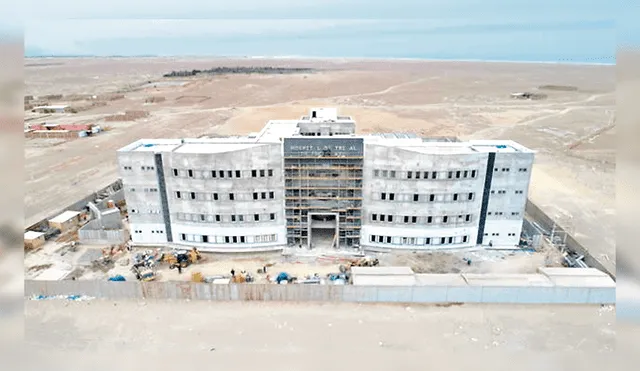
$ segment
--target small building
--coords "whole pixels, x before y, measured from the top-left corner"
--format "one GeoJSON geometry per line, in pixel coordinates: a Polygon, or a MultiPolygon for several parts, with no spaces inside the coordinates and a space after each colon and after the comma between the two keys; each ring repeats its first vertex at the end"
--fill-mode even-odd
{"type": "Polygon", "coordinates": [[[48,105],[44,106],[41,106],[33,107],[31,111],[33,112],[42,113],[65,113],[66,111],[69,107],[68,105],[48,105]]]}
{"type": "Polygon", "coordinates": [[[25,248],[31,249],[35,249],[42,246],[46,242],[45,238],[45,234],[41,232],[31,231],[26,231],[24,234],[24,244],[25,248]]]}
{"type": "Polygon", "coordinates": [[[351,267],[351,280],[353,285],[366,286],[411,286],[416,284],[416,279],[413,270],[409,267],[351,267]]]}
{"type": "Polygon", "coordinates": [[[75,227],[79,226],[80,220],[80,212],[74,211],[66,211],[61,214],[53,218],[48,221],[50,228],[54,228],[58,229],[63,233],[75,228],[75,227]]]}

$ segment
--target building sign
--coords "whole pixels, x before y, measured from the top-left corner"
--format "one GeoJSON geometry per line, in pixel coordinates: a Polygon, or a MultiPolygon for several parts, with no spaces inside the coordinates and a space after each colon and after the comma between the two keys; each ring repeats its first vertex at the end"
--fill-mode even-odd
{"type": "Polygon", "coordinates": [[[284,138],[284,157],[359,157],[363,156],[363,138],[328,138],[284,138]]]}

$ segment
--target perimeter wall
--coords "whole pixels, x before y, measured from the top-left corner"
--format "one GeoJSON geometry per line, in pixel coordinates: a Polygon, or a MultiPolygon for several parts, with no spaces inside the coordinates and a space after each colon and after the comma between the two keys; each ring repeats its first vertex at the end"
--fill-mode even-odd
{"type": "Polygon", "coordinates": [[[550,303],[567,304],[615,304],[615,287],[601,288],[585,287],[531,286],[523,287],[509,286],[505,287],[461,285],[453,286],[388,286],[314,285],[295,284],[287,285],[263,284],[233,284],[227,285],[186,282],[148,282],[128,281],[122,282],[66,280],[62,281],[25,281],[25,296],[85,295],[90,297],[119,300],[134,299],[163,300],[167,299],[229,301],[275,301],[360,302],[395,303],[485,303],[546,304],[550,303]]]}

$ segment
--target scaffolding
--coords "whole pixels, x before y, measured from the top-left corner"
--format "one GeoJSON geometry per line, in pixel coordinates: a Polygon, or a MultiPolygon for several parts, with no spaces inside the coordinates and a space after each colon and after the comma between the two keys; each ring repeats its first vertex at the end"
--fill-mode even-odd
{"type": "Polygon", "coordinates": [[[360,232],[361,225],[363,160],[363,156],[314,156],[306,157],[298,155],[285,158],[285,213],[287,220],[287,238],[290,245],[310,246],[310,223],[309,216],[315,214],[325,215],[336,214],[337,232],[331,246],[350,247],[359,246],[360,232]]]}

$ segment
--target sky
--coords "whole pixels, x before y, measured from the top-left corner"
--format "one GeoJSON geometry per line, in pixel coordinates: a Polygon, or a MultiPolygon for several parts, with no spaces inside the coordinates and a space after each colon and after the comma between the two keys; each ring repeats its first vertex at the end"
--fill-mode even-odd
{"type": "MultiPolygon", "coordinates": [[[[513,0],[238,0],[231,1],[211,0],[112,0],[105,2],[90,0],[24,0],[16,6],[4,6],[0,18],[4,26],[23,30],[26,54],[118,54],[122,55],[145,54],[257,55],[264,54],[323,54],[299,40],[315,40],[325,49],[337,45],[336,51],[325,56],[339,56],[362,44],[374,46],[382,41],[381,55],[441,54],[464,55],[464,49],[480,43],[497,55],[518,47],[532,55],[551,56],[559,53],[560,47],[574,49],[566,54],[568,58],[581,53],[588,57],[606,56],[615,52],[615,42],[623,37],[630,43],[640,40],[637,23],[629,15],[626,26],[636,29],[632,32],[616,33],[616,16],[629,14],[603,0],[541,0],[520,2],[513,0]],[[415,38],[413,45],[426,44],[414,51],[406,38],[415,38]],[[521,44],[514,43],[510,35],[521,35],[521,44]],[[462,43],[460,50],[448,50],[454,43],[462,43]]],[[[619,0],[619,6],[635,7],[631,0],[619,0]]],[[[374,54],[364,48],[352,54],[374,54]]]]}

